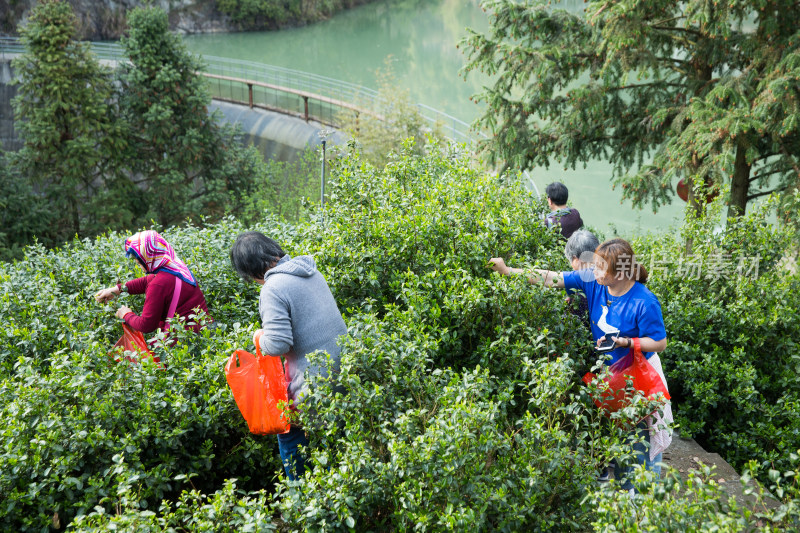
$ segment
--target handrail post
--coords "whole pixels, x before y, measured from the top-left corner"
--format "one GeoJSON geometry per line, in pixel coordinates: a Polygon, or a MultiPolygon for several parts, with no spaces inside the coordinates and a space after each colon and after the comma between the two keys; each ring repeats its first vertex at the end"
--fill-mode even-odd
{"type": "Polygon", "coordinates": [[[321,138],[322,152],[322,162],[320,187],[320,213],[321,221],[324,225],[325,217],[325,174],[326,152],[326,142],[327,138],[332,132],[323,128],[316,133],[321,138]]]}
{"type": "MultiPolygon", "coordinates": [[[[309,97],[307,96],[303,96],[304,104],[304,113],[305,121],[308,122],[309,120],[309,102],[308,104],[309,97]]],[[[324,140],[323,142],[323,149],[324,147],[324,140]]]]}
{"type": "Polygon", "coordinates": [[[326,152],[326,139],[322,138],[322,161],[321,184],[321,194],[320,199],[321,205],[324,210],[325,198],[325,174],[326,152]]]}
{"type": "Polygon", "coordinates": [[[247,83],[249,95],[249,108],[253,108],[254,107],[253,98],[253,84],[251,83],[247,83]]]}

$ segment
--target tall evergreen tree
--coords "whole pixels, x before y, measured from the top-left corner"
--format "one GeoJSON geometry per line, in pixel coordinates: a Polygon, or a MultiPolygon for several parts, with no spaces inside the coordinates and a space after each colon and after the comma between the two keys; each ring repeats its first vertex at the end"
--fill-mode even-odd
{"type": "Polygon", "coordinates": [[[100,65],[87,46],[75,41],[76,19],[69,4],[62,0],[43,0],[33,10],[28,23],[20,32],[26,52],[12,63],[18,78],[18,94],[12,102],[19,134],[24,143],[20,151],[9,155],[10,163],[24,180],[28,180],[47,198],[49,210],[47,235],[39,235],[48,243],[59,242],[74,235],[101,228],[107,211],[98,200],[97,192],[106,188],[105,181],[112,172],[115,160],[111,154],[122,147],[112,107],[112,77],[109,69],[100,65]]]}
{"type": "Polygon", "coordinates": [[[748,201],[774,191],[791,191],[800,184],[800,32],[800,2],[783,0],[625,0],[588,2],[582,14],[556,9],[550,0],[485,0],[482,6],[493,14],[489,34],[472,33],[464,42],[469,59],[465,73],[478,68],[496,77],[492,85],[475,97],[489,104],[479,123],[495,134],[485,145],[496,162],[523,168],[547,166],[554,162],[573,168],[594,158],[604,158],[614,166],[614,183],[623,186],[623,196],[640,207],[649,201],[654,209],[671,200],[674,181],[680,177],[693,184],[691,195],[707,184],[730,183],[729,216],[744,213],[748,201]]]}
{"type": "Polygon", "coordinates": [[[121,65],[121,116],[129,136],[127,165],[139,186],[145,190],[149,216],[164,225],[178,222],[193,215],[216,217],[236,208],[236,199],[248,193],[254,182],[253,176],[263,168],[259,154],[252,148],[243,148],[235,138],[232,127],[220,126],[215,118],[208,114],[209,95],[204,81],[197,73],[201,68],[201,62],[188,52],[180,37],[169,32],[167,14],[159,8],[148,7],[131,10],[128,17],[129,34],[121,40],[131,62],[121,65]]]}

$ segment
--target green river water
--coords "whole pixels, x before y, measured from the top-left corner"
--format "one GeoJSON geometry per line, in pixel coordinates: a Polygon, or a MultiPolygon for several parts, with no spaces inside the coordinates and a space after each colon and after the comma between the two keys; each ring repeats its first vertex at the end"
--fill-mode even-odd
{"type": "MultiPolygon", "coordinates": [[[[309,72],[377,89],[376,74],[390,55],[394,76],[400,88],[408,89],[413,100],[431,106],[466,122],[472,122],[481,112],[480,107],[468,100],[488,81],[472,74],[466,81],[458,74],[466,59],[456,45],[467,34],[466,27],[484,32],[488,27],[488,19],[476,0],[386,0],[372,3],[337,15],[331,19],[306,27],[270,32],[192,35],[184,37],[188,47],[196,53],[247,60],[309,72]]],[[[633,209],[629,203],[621,204],[621,192],[610,189],[610,166],[602,161],[593,161],[585,169],[567,170],[561,168],[535,169],[531,174],[539,190],[552,181],[562,181],[570,189],[570,203],[580,211],[586,224],[610,236],[617,234],[622,236],[670,228],[682,217],[684,204],[676,196],[674,203],[655,214],[648,208],[642,211],[633,209]]],[[[581,10],[584,1],[569,0],[560,4],[570,10],[581,10]]]]}

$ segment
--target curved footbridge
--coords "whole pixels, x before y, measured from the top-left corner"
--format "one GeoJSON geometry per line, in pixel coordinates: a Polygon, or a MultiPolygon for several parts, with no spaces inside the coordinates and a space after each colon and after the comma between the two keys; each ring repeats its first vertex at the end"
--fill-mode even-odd
{"type": "MultiPolygon", "coordinates": [[[[342,117],[349,113],[358,121],[360,117],[371,115],[381,118],[374,110],[381,108],[377,91],[346,82],[296,70],[251,62],[212,56],[201,56],[205,69],[197,73],[205,77],[213,100],[211,110],[219,110],[224,121],[241,125],[246,140],[256,146],[267,157],[287,161],[295,158],[308,147],[319,146],[324,135],[330,145],[342,144],[347,136],[338,130],[342,117]]],[[[13,73],[10,68],[11,59],[25,50],[17,38],[0,37],[0,128],[0,141],[6,149],[15,149],[20,144],[13,131],[13,114],[9,103],[15,92],[10,83],[13,73]]],[[[431,128],[436,128],[453,141],[469,143],[477,137],[465,122],[422,104],[417,104],[418,111],[431,128]]],[[[122,46],[106,43],[91,43],[93,51],[101,62],[111,65],[127,60],[122,46]]]]}

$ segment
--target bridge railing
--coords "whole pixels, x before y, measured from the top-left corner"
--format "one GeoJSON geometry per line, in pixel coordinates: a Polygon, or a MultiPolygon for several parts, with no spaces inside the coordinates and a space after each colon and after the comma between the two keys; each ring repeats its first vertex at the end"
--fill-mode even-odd
{"type": "Polygon", "coordinates": [[[377,92],[354,84],[310,73],[247,61],[207,56],[201,56],[206,67],[204,75],[209,79],[209,87],[214,98],[287,112],[307,119],[313,119],[334,127],[340,126],[340,113],[345,110],[361,113],[374,113],[377,92]]]}
{"type": "MultiPolygon", "coordinates": [[[[336,127],[340,126],[340,113],[347,110],[360,114],[378,116],[383,108],[378,91],[340,80],[302,71],[247,61],[205,55],[201,57],[205,63],[212,93],[215,98],[256,106],[286,111],[306,119],[312,118],[322,123],[336,127]]],[[[436,129],[455,142],[471,142],[477,137],[467,123],[424,104],[416,104],[417,110],[431,129],[436,129]]]]}
{"type": "Polygon", "coordinates": [[[4,59],[8,56],[19,54],[24,52],[25,50],[21,43],[20,43],[19,39],[5,36],[0,36],[0,58],[4,59]]]}
{"type": "MultiPolygon", "coordinates": [[[[200,56],[205,68],[201,73],[208,79],[211,96],[216,99],[279,111],[339,128],[342,111],[379,116],[382,105],[377,91],[348,82],[302,71],[248,61],[206,55],[200,56]]],[[[435,129],[456,142],[470,142],[482,135],[474,133],[466,122],[423,104],[416,104],[420,115],[431,129],[435,129]]],[[[92,42],[91,47],[98,59],[112,62],[127,61],[127,56],[120,44],[92,42]]],[[[0,36],[0,57],[25,53],[25,48],[17,38],[0,36]]]]}

